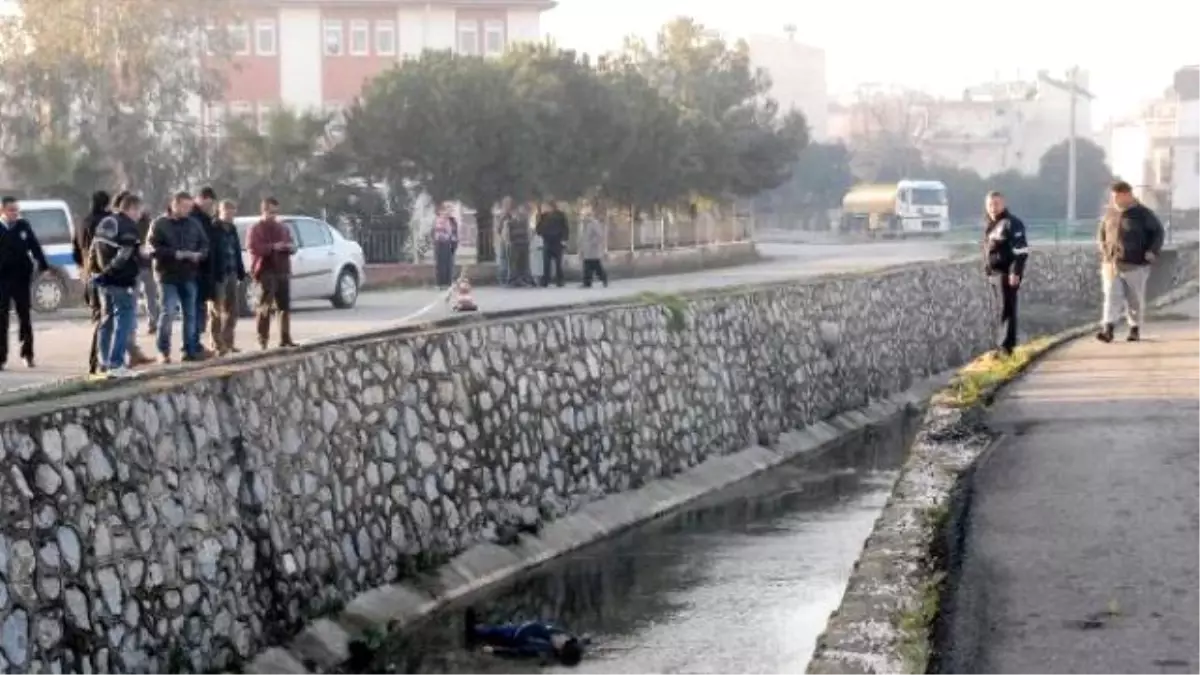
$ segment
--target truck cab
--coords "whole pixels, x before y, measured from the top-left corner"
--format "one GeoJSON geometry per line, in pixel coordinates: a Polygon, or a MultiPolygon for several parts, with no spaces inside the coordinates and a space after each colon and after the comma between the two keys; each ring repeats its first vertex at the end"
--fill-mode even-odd
{"type": "Polygon", "coordinates": [[[896,183],[855,186],[844,198],[841,230],[849,232],[861,232],[873,237],[939,236],[950,230],[947,193],[943,182],[929,180],[903,180],[896,183]]]}

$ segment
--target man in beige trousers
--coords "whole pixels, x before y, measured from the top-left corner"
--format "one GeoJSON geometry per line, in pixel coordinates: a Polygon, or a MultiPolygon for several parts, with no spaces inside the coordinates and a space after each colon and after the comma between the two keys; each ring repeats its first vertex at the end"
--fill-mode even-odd
{"type": "Polygon", "coordinates": [[[1111,207],[1098,227],[1098,242],[1101,254],[1104,303],[1101,327],[1096,336],[1098,340],[1108,343],[1114,340],[1114,326],[1123,304],[1129,328],[1128,341],[1139,341],[1144,320],[1146,288],[1152,265],[1160,253],[1164,242],[1164,229],[1153,212],[1133,197],[1131,185],[1120,180],[1111,186],[1111,207]]]}

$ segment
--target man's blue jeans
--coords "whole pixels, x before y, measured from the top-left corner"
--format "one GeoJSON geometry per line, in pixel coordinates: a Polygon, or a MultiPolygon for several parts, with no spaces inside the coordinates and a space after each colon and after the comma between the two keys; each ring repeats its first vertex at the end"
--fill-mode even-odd
{"type": "Polygon", "coordinates": [[[182,311],[183,323],[182,337],[183,341],[183,352],[185,356],[197,356],[200,352],[199,327],[197,313],[197,299],[198,289],[195,281],[173,283],[163,282],[159,285],[161,292],[160,303],[161,309],[157,333],[157,348],[160,354],[170,356],[172,326],[177,312],[182,311]]]}
{"type": "Polygon", "coordinates": [[[124,366],[127,353],[129,337],[136,329],[136,296],[132,287],[105,286],[98,289],[101,303],[101,318],[98,337],[99,366],[103,369],[112,369],[124,366]]]}
{"type": "Polygon", "coordinates": [[[499,285],[506,285],[510,282],[509,246],[508,242],[500,241],[496,247],[496,253],[498,280],[499,285]]]}

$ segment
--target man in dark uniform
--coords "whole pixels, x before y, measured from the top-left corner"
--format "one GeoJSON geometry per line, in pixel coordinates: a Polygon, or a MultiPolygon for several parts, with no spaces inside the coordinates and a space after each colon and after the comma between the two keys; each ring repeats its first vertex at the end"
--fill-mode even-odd
{"type": "Polygon", "coordinates": [[[1018,292],[1023,278],[1029,251],[1025,227],[1022,221],[1011,214],[1006,207],[1004,196],[997,191],[988,192],[985,205],[986,219],[984,246],[984,256],[987,274],[993,281],[993,286],[1000,301],[1000,322],[1003,335],[998,348],[1006,355],[1011,355],[1016,346],[1018,338],[1018,292]]]}
{"type": "Polygon", "coordinates": [[[39,242],[28,221],[20,218],[18,201],[13,197],[5,196],[0,201],[0,370],[5,366],[8,353],[8,328],[11,309],[15,309],[19,323],[20,353],[25,363],[29,368],[35,367],[33,333],[31,319],[31,289],[35,267],[40,274],[50,269],[39,242]]]}

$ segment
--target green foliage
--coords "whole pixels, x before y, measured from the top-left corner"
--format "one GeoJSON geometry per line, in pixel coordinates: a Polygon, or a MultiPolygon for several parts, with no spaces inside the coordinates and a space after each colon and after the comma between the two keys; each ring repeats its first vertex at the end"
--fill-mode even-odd
{"type": "Polygon", "coordinates": [[[0,152],[18,187],[35,197],[65,197],[82,209],[79,197],[102,187],[112,190],[129,185],[156,201],[192,178],[204,162],[202,133],[189,111],[193,98],[207,96],[221,84],[211,68],[222,60],[219,47],[211,59],[199,59],[201,43],[197,37],[210,17],[225,10],[228,0],[213,0],[198,12],[194,4],[180,0],[16,0],[21,19],[0,24],[0,81],[4,82],[5,95],[0,104],[0,152]]]}
{"type": "Polygon", "coordinates": [[[807,127],[798,113],[781,114],[766,94],[770,83],[751,66],[745,45],[730,46],[691,20],[679,19],[662,28],[655,48],[630,40],[624,50],[592,64],[587,58],[549,43],[515,47],[499,61],[429,51],[376,78],[348,115],[345,148],[363,174],[385,177],[389,184],[421,188],[436,200],[461,200],[476,210],[482,259],[488,259],[491,209],[500,198],[573,200],[591,196],[631,211],[647,211],[705,199],[720,202],[778,187],[788,179],[801,149],[807,144],[807,127]]]}
{"type": "Polygon", "coordinates": [[[648,291],[638,294],[639,300],[645,303],[659,306],[667,319],[667,329],[672,332],[680,332],[686,328],[689,308],[688,302],[678,295],[670,294],[662,294],[648,291]]]}
{"type": "Polygon", "coordinates": [[[1048,338],[1038,338],[1016,348],[1011,356],[1005,356],[995,353],[985,354],[959,370],[948,387],[934,399],[938,404],[953,407],[968,408],[984,404],[997,387],[1013,379],[1027,368],[1034,360],[1054,345],[1048,338]]]}
{"type": "Polygon", "coordinates": [[[845,195],[855,182],[850,165],[850,153],[847,147],[840,143],[814,143],[805,147],[792,167],[790,179],[779,187],[760,195],[755,201],[756,210],[768,213],[784,214],[810,222],[815,221],[823,227],[827,226],[826,215],[829,210],[840,206],[845,195]]]}
{"type": "MultiPolygon", "coordinates": [[[[1011,170],[986,177],[968,169],[924,164],[919,151],[911,145],[898,145],[871,150],[878,155],[879,164],[873,180],[888,182],[908,178],[920,178],[940,180],[946,183],[952,220],[960,222],[982,219],[984,197],[989,190],[998,190],[1003,193],[1015,213],[1026,219],[1060,219],[1065,216],[1067,204],[1068,144],[1064,141],[1047,150],[1040,160],[1038,174],[1030,176],[1011,170]]],[[[1087,139],[1077,139],[1077,212],[1080,218],[1098,217],[1103,211],[1108,189],[1113,177],[1102,148],[1087,139]]]]}
{"type": "Polygon", "coordinates": [[[226,124],[226,136],[217,149],[210,181],[222,197],[228,196],[239,201],[241,213],[255,213],[262,198],[275,196],[287,212],[325,216],[332,221],[355,211],[355,206],[367,202],[377,195],[364,184],[347,182],[346,178],[353,174],[353,163],[340,149],[332,149],[329,115],[283,109],[272,111],[261,130],[247,120],[235,119],[226,124]]]}

